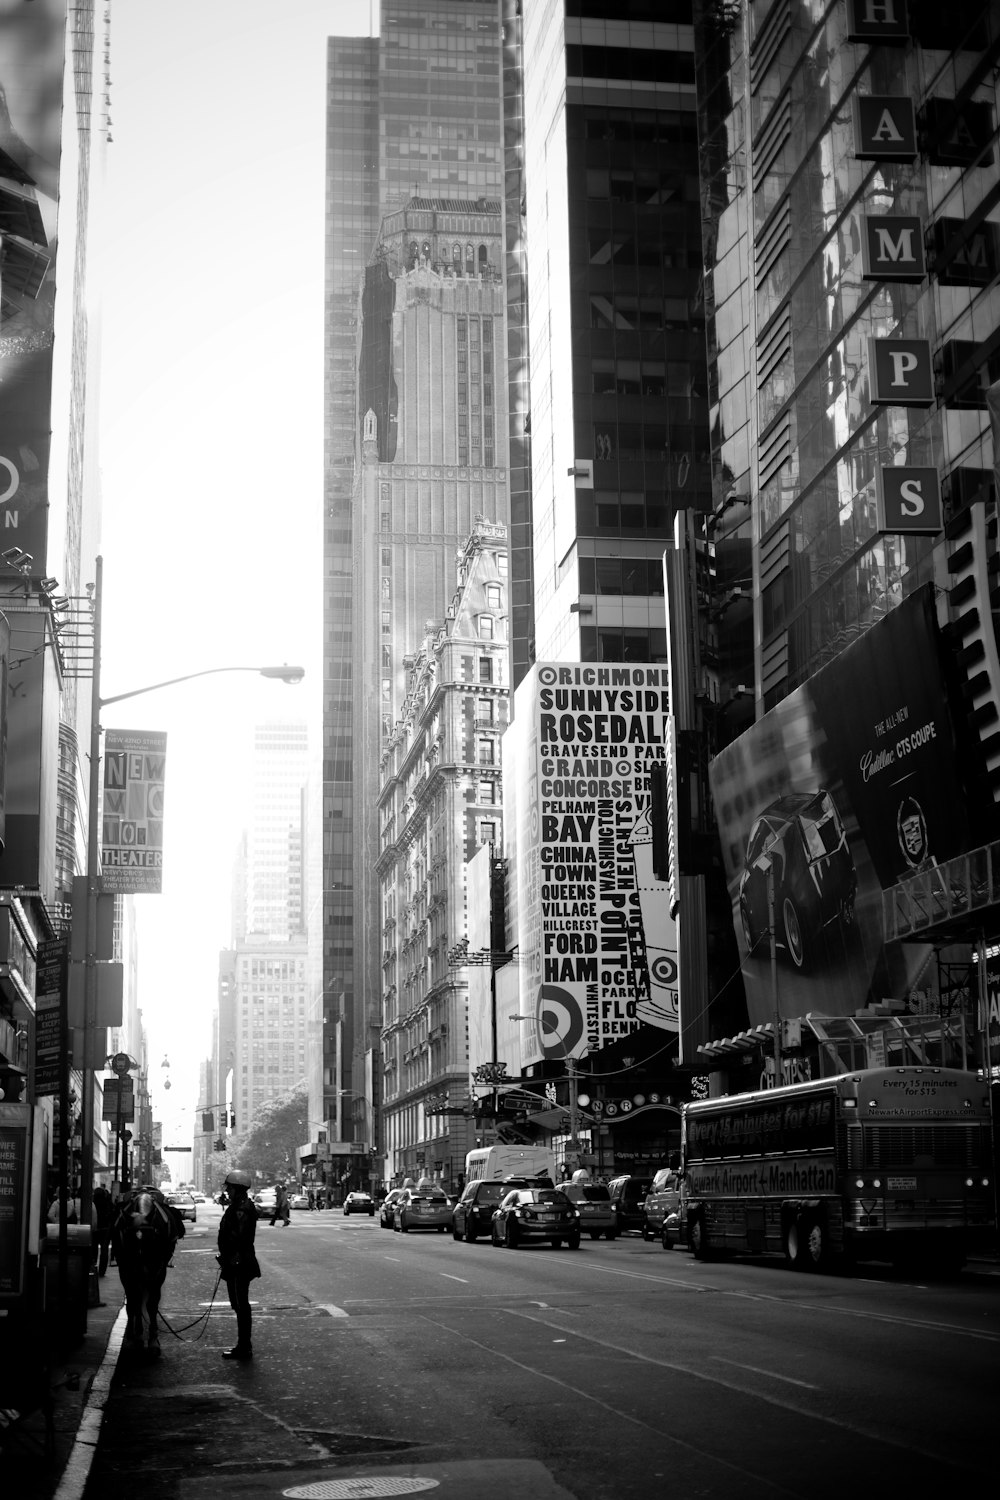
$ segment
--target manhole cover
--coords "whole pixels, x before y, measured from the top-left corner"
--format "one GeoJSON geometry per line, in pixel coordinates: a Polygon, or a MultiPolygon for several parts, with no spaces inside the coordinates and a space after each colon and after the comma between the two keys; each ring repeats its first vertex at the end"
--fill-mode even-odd
{"type": "Polygon", "coordinates": [[[363,1477],[315,1482],[284,1490],[281,1494],[289,1500],[343,1500],[348,1500],[352,1497],[393,1496],[412,1494],[439,1487],[438,1481],[430,1478],[396,1476],[389,1478],[375,1478],[363,1477]]]}

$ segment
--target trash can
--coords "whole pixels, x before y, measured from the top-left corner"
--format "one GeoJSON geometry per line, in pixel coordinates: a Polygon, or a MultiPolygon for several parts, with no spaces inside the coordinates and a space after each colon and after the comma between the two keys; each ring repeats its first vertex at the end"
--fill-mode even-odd
{"type": "Polygon", "coordinates": [[[46,1227],[46,1236],[42,1246],[42,1268],[44,1276],[44,1314],[50,1336],[73,1347],[85,1338],[87,1330],[87,1310],[90,1303],[90,1276],[92,1252],[92,1229],[84,1225],[67,1225],[65,1297],[60,1303],[59,1223],[48,1223],[46,1227]]]}

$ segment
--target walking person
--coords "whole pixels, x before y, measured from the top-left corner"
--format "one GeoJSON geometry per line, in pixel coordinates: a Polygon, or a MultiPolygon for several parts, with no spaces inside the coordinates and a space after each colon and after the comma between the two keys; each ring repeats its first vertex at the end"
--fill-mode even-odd
{"type": "Polygon", "coordinates": [[[290,1207],[287,1192],[284,1184],[280,1182],[276,1184],[276,1192],[274,1209],[270,1223],[273,1228],[277,1220],[281,1219],[285,1227],[288,1227],[290,1220],[290,1207]]]}
{"type": "Polygon", "coordinates": [[[97,1184],[93,1190],[92,1200],[96,1219],[96,1249],[98,1253],[98,1277],[104,1277],[108,1267],[111,1247],[112,1227],[114,1216],[114,1203],[109,1189],[102,1184],[97,1184]]]}
{"type": "Polygon", "coordinates": [[[250,1177],[246,1172],[232,1170],[224,1180],[230,1201],[221,1219],[218,1232],[219,1262],[222,1279],[226,1280],[230,1303],[237,1318],[237,1344],[223,1354],[223,1359],[252,1360],[252,1318],[249,1291],[251,1281],[262,1274],[253,1248],[257,1219],[256,1207],[249,1197],[250,1177]]]}

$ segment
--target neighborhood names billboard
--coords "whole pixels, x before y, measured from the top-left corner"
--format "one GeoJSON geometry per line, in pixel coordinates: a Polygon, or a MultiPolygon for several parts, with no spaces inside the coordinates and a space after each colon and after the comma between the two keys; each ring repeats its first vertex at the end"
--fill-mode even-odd
{"type": "Polygon", "coordinates": [[[654,665],[537,663],[517,690],[514,725],[504,740],[505,803],[514,810],[516,857],[510,861],[516,883],[515,910],[524,1064],[583,1055],[634,1031],[642,1023],[677,1031],[676,927],[669,914],[668,886],[652,877],[649,766],[667,756],[669,721],[668,672],[654,665]]]}
{"type": "Polygon", "coordinates": [[[118,893],[160,893],[162,877],[164,784],[166,747],[165,732],[108,730],[105,736],[103,827],[101,862],[104,891],[118,893]]]}

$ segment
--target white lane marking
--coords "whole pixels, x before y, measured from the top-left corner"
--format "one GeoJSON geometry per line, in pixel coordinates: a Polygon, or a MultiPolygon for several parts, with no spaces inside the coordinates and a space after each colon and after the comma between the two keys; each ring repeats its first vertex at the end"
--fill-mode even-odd
{"type": "Polygon", "coordinates": [[[468,1284],[468,1278],[464,1278],[446,1273],[439,1273],[444,1279],[449,1279],[468,1284]]]}
{"type": "Polygon", "coordinates": [[[316,1304],[319,1308],[327,1313],[332,1318],[345,1318],[349,1316],[345,1309],[335,1304],[316,1304]]]}
{"type": "MultiPolygon", "coordinates": [[[[556,1376],[526,1364],[509,1354],[491,1347],[424,1314],[426,1321],[482,1350],[494,1359],[498,1358],[532,1376],[543,1379],[600,1408],[619,1419],[656,1434],[661,1439],[689,1453],[693,1453],[704,1459],[744,1478],[750,1477],[773,1492],[791,1496],[798,1493],[790,1491],[772,1478],[767,1478],[742,1466],[722,1458],[716,1453],[686,1442],[662,1428],[657,1428],[628,1412],[614,1407],[589,1392],[574,1386],[556,1376]]],[[[649,1363],[663,1363],[651,1359],[649,1363]]],[[[742,1395],[747,1393],[737,1387],[742,1395]]]]}
{"type": "Polygon", "coordinates": [[[719,1362],[754,1373],[759,1374],[771,1379],[782,1381],[807,1389],[816,1390],[821,1389],[814,1384],[779,1374],[773,1371],[717,1356],[710,1356],[714,1361],[719,1362]]]}
{"type": "Polygon", "coordinates": [[[400,1263],[401,1258],[393,1256],[385,1255],[384,1254],[383,1258],[396,1263],[400,1263]]]}
{"type": "Polygon", "coordinates": [[[765,1293],[731,1289],[721,1286],[614,1268],[605,1263],[582,1258],[575,1264],[598,1273],[642,1280],[693,1292],[711,1292],[717,1295],[742,1300],[779,1304],[783,1307],[880,1322],[916,1329],[956,1334],[987,1342],[1000,1342],[1000,1332],[992,1332],[924,1319],[875,1312],[869,1308],[849,1308],[828,1303],[814,1304],[791,1297],[784,1297],[765,1293]]]}

